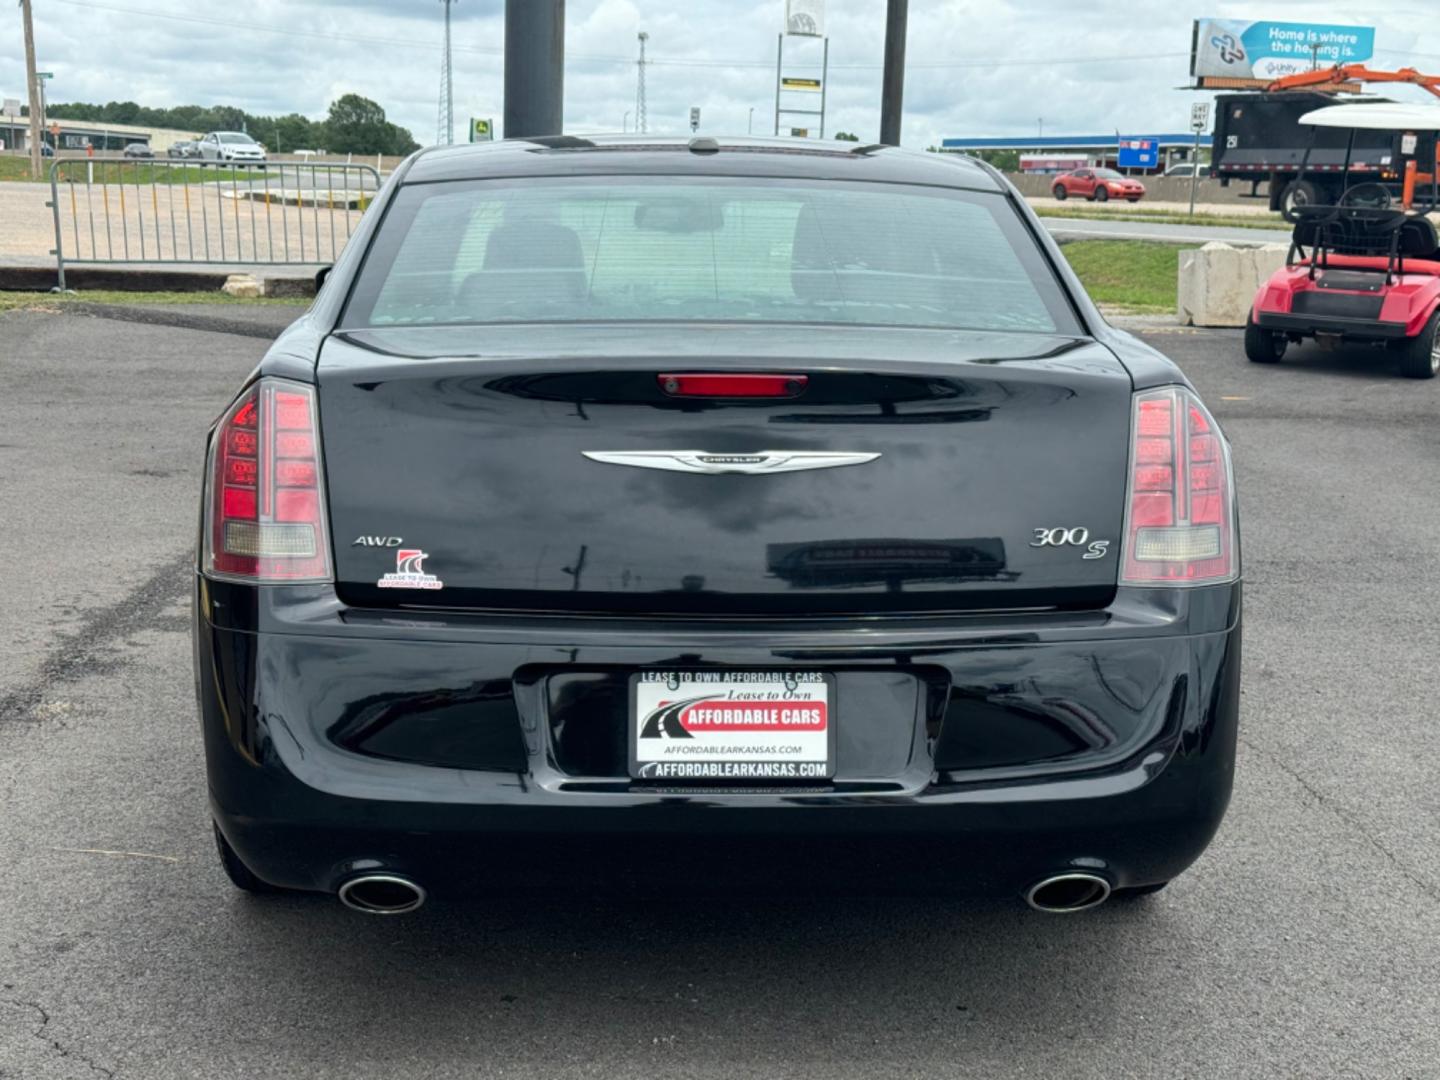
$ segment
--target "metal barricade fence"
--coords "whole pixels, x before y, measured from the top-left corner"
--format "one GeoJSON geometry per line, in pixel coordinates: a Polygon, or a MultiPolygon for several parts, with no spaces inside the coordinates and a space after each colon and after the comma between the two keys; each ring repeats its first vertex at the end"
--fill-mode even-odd
{"type": "Polygon", "coordinates": [[[50,175],[59,289],[66,289],[66,265],[131,263],[247,265],[332,264],[380,187],[379,173],[369,165],[277,162],[253,163],[104,158],[97,157],[54,161],[50,175]]]}

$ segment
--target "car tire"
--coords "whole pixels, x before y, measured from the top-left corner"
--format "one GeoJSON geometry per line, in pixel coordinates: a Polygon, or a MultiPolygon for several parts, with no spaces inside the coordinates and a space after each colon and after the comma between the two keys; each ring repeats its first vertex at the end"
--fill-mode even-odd
{"type": "Polygon", "coordinates": [[[1127,201],[1133,204],[1137,203],[1140,201],[1139,197],[1127,197],[1127,201]]]}
{"type": "Polygon", "coordinates": [[[1246,356],[1251,362],[1270,364],[1278,363],[1286,351],[1287,341],[1284,336],[1263,329],[1254,323],[1253,314],[1247,317],[1244,336],[1244,344],[1246,356]]]}
{"type": "Polygon", "coordinates": [[[273,895],[287,891],[262,880],[247,867],[224,837],[217,825],[212,824],[216,845],[222,867],[226,875],[235,887],[245,892],[258,895],[273,895]]]}
{"type": "Polygon", "coordinates": [[[1283,218],[1287,221],[1293,223],[1297,220],[1295,207],[1317,205],[1320,195],[1319,188],[1309,180],[1297,179],[1288,184],[1281,195],[1280,208],[1283,218]]]}
{"type": "Polygon", "coordinates": [[[1095,199],[1098,201],[1103,203],[1108,201],[1109,197],[1108,190],[1102,186],[1097,186],[1095,193],[1095,199]]]}
{"type": "Polygon", "coordinates": [[[1398,348],[1401,374],[1411,379],[1433,379],[1440,371],[1440,307],[1431,315],[1418,335],[1403,342],[1398,348]]]}
{"type": "Polygon", "coordinates": [[[1064,201],[1068,196],[1068,191],[1063,185],[1057,184],[1052,190],[1053,197],[1058,201],[1064,201]]]}
{"type": "Polygon", "coordinates": [[[1169,884],[1168,880],[1156,883],[1138,886],[1132,886],[1111,890],[1110,900],[1132,901],[1153,895],[1164,889],[1169,884]]]}

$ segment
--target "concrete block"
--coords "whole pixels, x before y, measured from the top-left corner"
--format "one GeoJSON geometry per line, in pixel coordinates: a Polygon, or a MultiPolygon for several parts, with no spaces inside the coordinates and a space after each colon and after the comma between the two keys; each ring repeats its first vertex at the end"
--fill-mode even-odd
{"type": "Polygon", "coordinates": [[[314,276],[292,276],[265,276],[260,279],[262,293],[265,297],[304,298],[313,297],[316,293],[314,276]]]}
{"type": "Polygon", "coordinates": [[[227,277],[225,282],[221,287],[221,291],[233,297],[242,298],[257,298],[263,295],[262,283],[250,274],[232,274],[227,277]]]}
{"type": "Polygon", "coordinates": [[[1179,252],[1177,301],[1180,320],[1187,324],[1210,327],[1239,327],[1244,325],[1255,295],[1261,284],[1276,270],[1283,266],[1288,247],[1282,243],[1239,248],[1220,242],[1210,242],[1198,249],[1179,252]]]}

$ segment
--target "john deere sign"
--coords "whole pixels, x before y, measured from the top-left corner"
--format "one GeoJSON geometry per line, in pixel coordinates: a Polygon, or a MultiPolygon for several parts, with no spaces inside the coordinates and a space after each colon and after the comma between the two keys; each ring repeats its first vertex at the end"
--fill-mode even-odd
{"type": "Polygon", "coordinates": [[[493,122],[489,119],[472,118],[470,124],[469,141],[473,143],[493,140],[493,122]]]}

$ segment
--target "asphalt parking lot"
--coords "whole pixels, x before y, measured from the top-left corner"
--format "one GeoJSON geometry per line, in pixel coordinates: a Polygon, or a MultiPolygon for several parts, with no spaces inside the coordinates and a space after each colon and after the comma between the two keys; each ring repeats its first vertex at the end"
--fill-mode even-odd
{"type": "MultiPolygon", "coordinates": [[[[203,430],[265,348],[258,337],[74,315],[0,313],[0,972],[0,1075],[4,1080],[301,1077],[931,1077],[1426,1077],[1440,1075],[1440,818],[1434,721],[1440,606],[1440,384],[1401,380],[1378,353],[1304,353],[1275,369],[1246,363],[1238,332],[1160,330],[1148,336],[1183,365],[1233,438],[1242,505],[1247,596],[1243,725],[1235,799],[1221,835],[1199,865],[1155,898],[1068,917],[1041,917],[1016,902],[883,897],[602,900],[586,894],[471,904],[435,903],[409,919],[365,919],[324,898],[250,899],[231,890],[213,858],[191,681],[186,599],[203,430]]],[[[295,310],[258,309],[257,322],[287,321],[295,310]]]]}

